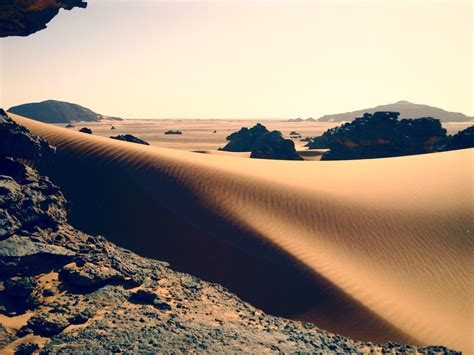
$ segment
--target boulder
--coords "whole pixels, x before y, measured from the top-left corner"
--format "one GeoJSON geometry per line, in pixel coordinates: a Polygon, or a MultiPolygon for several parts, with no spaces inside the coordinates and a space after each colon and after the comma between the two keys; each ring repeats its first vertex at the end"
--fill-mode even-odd
{"type": "Polygon", "coordinates": [[[22,336],[32,333],[44,337],[52,337],[62,332],[66,327],[70,325],[69,321],[65,315],[60,313],[53,313],[45,312],[34,316],[28,320],[27,324],[18,331],[17,335],[22,336]]]}
{"type": "Polygon", "coordinates": [[[92,130],[91,129],[87,127],[82,127],[84,128],[79,129],[79,133],[80,132],[88,134],[92,134],[92,130]]]}
{"type": "Polygon", "coordinates": [[[7,239],[0,241],[0,274],[9,275],[21,275],[36,274],[42,271],[57,269],[72,260],[74,253],[63,247],[35,241],[28,237],[21,237],[16,235],[7,239]]]}
{"type": "Polygon", "coordinates": [[[139,144],[148,145],[150,144],[146,141],[134,136],[130,134],[124,134],[126,135],[121,135],[113,136],[109,137],[112,139],[125,141],[139,144]]]}

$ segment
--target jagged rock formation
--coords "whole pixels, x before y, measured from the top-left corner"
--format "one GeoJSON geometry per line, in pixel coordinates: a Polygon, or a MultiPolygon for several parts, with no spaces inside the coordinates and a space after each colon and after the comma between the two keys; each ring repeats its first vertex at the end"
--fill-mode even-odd
{"type": "Polygon", "coordinates": [[[126,135],[122,135],[112,136],[109,138],[119,140],[145,145],[149,145],[149,143],[144,140],[141,139],[130,134],[124,134],[126,135]]]}
{"type": "Polygon", "coordinates": [[[321,160],[340,160],[377,158],[401,156],[428,153],[439,150],[438,145],[446,139],[446,131],[441,125],[439,120],[430,117],[398,120],[399,112],[377,112],[373,114],[367,113],[353,121],[328,130],[321,136],[312,139],[307,146],[311,149],[331,149],[323,155],[321,160]]]}
{"type": "Polygon", "coordinates": [[[362,116],[365,113],[373,113],[382,111],[399,112],[400,114],[400,118],[433,117],[438,119],[442,122],[470,122],[474,117],[467,116],[461,113],[447,111],[443,109],[426,105],[416,104],[405,101],[400,101],[392,104],[380,105],[373,108],[369,108],[346,113],[326,115],[319,118],[317,121],[322,122],[334,122],[351,121],[358,117],[362,116]]]}
{"type": "Polygon", "coordinates": [[[270,131],[264,126],[259,123],[249,129],[245,127],[236,132],[233,133],[226,138],[229,142],[221,150],[235,152],[251,152],[250,158],[290,160],[303,160],[297,153],[293,141],[283,138],[281,132],[277,131],[270,131]]]}
{"type": "Polygon", "coordinates": [[[0,3],[0,37],[15,36],[27,36],[40,30],[45,29],[48,22],[57,15],[60,9],[72,10],[74,7],[85,8],[88,4],[81,0],[2,0],[0,3]]]}
{"type": "MultiPolygon", "coordinates": [[[[121,352],[143,353],[204,351],[219,352],[363,352],[450,352],[444,346],[418,347],[408,345],[363,343],[322,331],[312,324],[293,321],[267,315],[242,301],[219,285],[207,283],[194,277],[171,270],[166,263],[141,257],[109,242],[101,236],[91,236],[77,230],[67,223],[66,200],[60,191],[47,179],[17,160],[22,154],[16,155],[14,151],[2,151],[0,167],[0,319],[0,352],[74,353],[121,352]]],[[[7,117],[2,116],[0,128],[15,137],[20,130],[28,139],[25,144],[37,152],[31,156],[40,157],[47,144],[16,125],[7,117]]]]}
{"type": "Polygon", "coordinates": [[[28,103],[12,107],[7,111],[39,121],[47,123],[67,123],[81,121],[97,122],[103,119],[116,120],[123,120],[120,118],[107,116],[96,113],[89,109],[79,105],[71,103],[54,100],[48,100],[38,103],[28,103]]]}

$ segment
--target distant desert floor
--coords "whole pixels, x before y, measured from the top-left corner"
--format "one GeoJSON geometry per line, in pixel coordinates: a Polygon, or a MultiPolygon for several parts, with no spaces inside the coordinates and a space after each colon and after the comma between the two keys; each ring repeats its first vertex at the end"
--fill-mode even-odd
{"type": "MultiPolygon", "coordinates": [[[[251,127],[258,123],[265,125],[268,129],[281,131],[284,137],[293,140],[298,151],[302,152],[307,149],[303,146],[308,142],[300,142],[302,138],[319,136],[330,128],[338,126],[343,123],[313,122],[289,122],[274,119],[264,120],[250,119],[246,120],[228,119],[159,119],[153,120],[131,119],[120,121],[105,120],[98,122],[80,122],[74,123],[75,127],[70,129],[76,131],[83,127],[88,127],[92,129],[94,134],[105,137],[122,134],[131,134],[147,141],[152,145],[169,148],[192,151],[211,151],[223,147],[226,143],[227,136],[243,127],[251,127]],[[164,135],[166,130],[181,130],[184,135],[164,135]],[[292,131],[299,133],[301,138],[289,138],[292,131]],[[116,130],[110,130],[113,125],[116,130]]],[[[448,134],[452,134],[471,125],[473,123],[444,123],[443,127],[447,128],[448,134]]],[[[306,160],[310,160],[316,153],[302,153],[306,160]]],[[[65,127],[67,124],[55,124],[60,127],[65,127]]]]}
{"type": "MultiPolygon", "coordinates": [[[[418,344],[440,344],[472,354],[474,270],[473,261],[473,149],[396,158],[350,161],[279,161],[251,159],[215,154],[201,154],[155,146],[146,146],[99,137],[101,129],[88,124],[98,135],[89,135],[11,115],[18,122],[57,147],[56,157],[37,164],[38,169],[60,186],[71,203],[71,224],[91,234],[102,234],[112,241],[146,256],[169,261],[174,268],[224,285],[245,300],[270,313],[313,322],[321,328],[357,339],[378,342],[393,340],[418,344]]],[[[218,140],[209,145],[189,145],[186,150],[212,150],[223,144],[218,140]]],[[[144,126],[142,132],[117,129],[112,134],[130,133],[149,140],[144,126]]],[[[303,126],[291,123],[291,128],[306,136],[303,126]]],[[[239,121],[220,138],[243,125],[239,121]]],[[[186,135],[184,128],[174,124],[163,129],[182,129],[186,135]]],[[[267,124],[267,128],[284,130],[280,127],[267,124]]],[[[205,129],[220,129],[216,123],[205,129]]]]}
{"type": "MultiPolygon", "coordinates": [[[[129,119],[121,121],[77,122],[72,130],[78,130],[83,127],[90,127],[96,135],[107,137],[120,134],[131,134],[147,141],[152,145],[169,148],[192,151],[197,150],[216,150],[225,145],[227,136],[243,127],[251,127],[258,123],[262,123],[270,130],[280,130],[286,138],[290,138],[289,132],[295,131],[301,134],[302,138],[321,135],[326,129],[339,125],[332,123],[302,122],[301,123],[287,122],[280,120],[251,120],[203,119],[165,119],[151,120],[129,119]],[[184,135],[164,135],[166,130],[181,130],[184,135]],[[115,126],[116,130],[111,130],[111,126],[115,126]]],[[[300,139],[293,139],[298,150],[303,148],[304,142],[300,142],[300,139]]],[[[56,124],[63,127],[67,124],[56,124]]]]}

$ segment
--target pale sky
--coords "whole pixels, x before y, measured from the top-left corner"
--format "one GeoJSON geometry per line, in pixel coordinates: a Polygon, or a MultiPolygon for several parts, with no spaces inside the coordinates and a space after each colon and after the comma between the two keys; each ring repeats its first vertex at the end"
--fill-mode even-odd
{"type": "Polygon", "coordinates": [[[0,39],[0,103],[4,108],[23,103],[54,99],[78,103],[99,113],[130,118],[261,118],[318,117],[325,114],[338,113],[404,100],[429,105],[473,115],[473,6],[471,1],[348,1],[272,1],[268,0],[198,1],[149,1],[88,0],[88,8],[62,12],[49,23],[48,29],[25,38],[19,37],[0,39]]]}

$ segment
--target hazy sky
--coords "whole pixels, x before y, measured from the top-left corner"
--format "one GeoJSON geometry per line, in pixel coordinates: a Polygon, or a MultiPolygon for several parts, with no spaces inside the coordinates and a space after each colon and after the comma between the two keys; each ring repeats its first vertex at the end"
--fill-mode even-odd
{"type": "Polygon", "coordinates": [[[404,100],[436,106],[473,115],[473,6],[471,1],[271,1],[267,0],[241,1],[149,1],[88,0],[88,8],[62,12],[50,22],[48,29],[25,38],[19,37],[0,39],[1,69],[0,103],[4,108],[23,103],[54,99],[78,103],[100,113],[131,118],[200,118],[254,118],[315,117],[404,100]]]}

